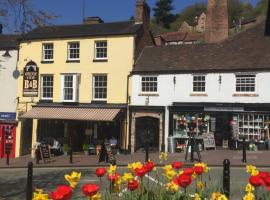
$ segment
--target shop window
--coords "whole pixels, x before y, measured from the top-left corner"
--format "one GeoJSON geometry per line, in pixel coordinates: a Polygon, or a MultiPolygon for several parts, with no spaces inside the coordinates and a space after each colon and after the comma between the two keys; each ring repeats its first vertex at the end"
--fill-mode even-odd
{"type": "Polygon", "coordinates": [[[68,60],[79,60],[80,56],[80,43],[78,42],[71,42],[69,43],[68,44],[68,60]]]}
{"type": "Polygon", "coordinates": [[[66,75],[62,75],[62,101],[65,102],[74,102],[78,101],[79,86],[78,81],[79,83],[79,76],[75,74],[68,74],[66,75]]]}
{"type": "Polygon", "coordinates": [[[255,81],[256,75],[236,75],[236,92],[255,92],[255,81]]]}
{"type": "Polygon", "coordinates": [[[155,76],[144,76],[143,78],[142,76],[141,83],[141,91],[144,92],[151,92],[149,93],[157,92],[157,77],[155,76]]]}
{"type": "Polygon", "coordinates": [[[94,92],[93,96],[94,100],[106,100],[107,98],[107,75],[94,75],[93,78],[93,94],[94,92]]]}
{"type": "Polygon", "coordinates": [[[209,128],[209,126],[210,116],[206,114],[184,113],[178,113],[173,115],[173,135],[176,137],[186,137],[188,136],[188,132],[195,132],[197,136],[198,135],[201,135],[210,131],[209,128]]]}
{"type": "Polygon", "coordinates": [[[42,60],[45,61],[52,61],[54,58],[54,51],[53,47],[54,49],[53,43],[44,43],[46,44],[42,44],[43,51],[43,55],[42,60]]]}
{"type": "Polygon", "coordinates": [[[193,92],[205,92],[205,75],[193,75],[193,92]]]}
{"type": "Polygon", "coordinates": [[[49,100],[53,99],[53,75],[44,75],[42,76],[41,77],[41,98],[45,100],[49,100]]]}
{"type": "Polygon", "coordinates": [[[95,44],[95,59],[107,59],[107,41],[96,41],[95,44]]]}
{"type": "Polygon", "coordinates": [[[235,132],[240,134],[236,137],[239,138],[240,136],[244,136],[250,141],[252,140],[256,142],[261,141],[267,139],[268,135],[267,136],[266,132],[269,127],[266,127],[267,122],[269,122],[270,117],[269,115],[259,114],[235,114],[233,118],[236,122],[238,130],[239,131],[235,132]]]}

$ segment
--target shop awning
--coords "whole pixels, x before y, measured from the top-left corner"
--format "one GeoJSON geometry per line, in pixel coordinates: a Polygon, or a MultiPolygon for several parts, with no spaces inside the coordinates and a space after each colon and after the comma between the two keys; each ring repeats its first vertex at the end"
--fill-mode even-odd
{"type": "Polygon", "coordinates": [[[19,117],[19,118],[24,119],[53,119],[74,120],[95,121],[113,121],[117,115],[120,111],[120,109],[114,108],[113,109],[107,108],[81,108],[61,107],[33,107],[31,110],[19,117]]]}

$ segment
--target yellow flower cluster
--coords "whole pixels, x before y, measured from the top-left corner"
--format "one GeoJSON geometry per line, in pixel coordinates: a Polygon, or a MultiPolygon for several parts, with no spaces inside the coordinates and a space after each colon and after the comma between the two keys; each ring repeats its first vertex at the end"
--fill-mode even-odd
{"type": "Polygon", "coordinates": [[[116,165],[110,165],[107,171],[108,171],[109,174],[114,174],[115,173],[117,168],[116,165]]]}
{"type": "Polygon", "coordinates": [[[102,194],[98,193],[92,196],[90,196],[90,200],[101,200],[102,198],[101,199],[101,195],[102,194]]]}
{"type": "Polygon", "coordinates": [[[167,156],[168,156],[166,152],[161,152],[159,156],[160,163],[161,163],[167,160],[167,156]]]}
{"type": "Polygon", "coordinates": [[[201,166],[203,168],[203,172],[206,173],[210,172],[209,171],[209,168],[206,163],[195,163],[194,166],[196,167],[197,166],[201,166]]]}
{"type": "Polygon", "coordinates": [[[122,177],[122,181],[124,182],[128,182],[134,179],[133,175],[130,173],[124,173],[124,175],[122,177]]]}
{"type": "MultiPolygon", "coordinates": [[[[256,189],[249,183],[248,183],[245,188],[245,190],[247,193],[243,198],[243,200],[255,200],[255,195],[254,197],[253,191],[256,189]]],[[[253,171],[249,172],[250,173],[253,171]]]]}
{"type": "Polygon", "coordinates": [[[259,172],[255,166],[251,165],[247,165],[246,168],[246,172],[250,174],[252,176],[256,176],[260,173],[259,172]]]}
{"type": "Polygon", "coordinates": [[[253,193],[247,193],[243,198],[243,200],[255,200],[255,197],[253,193]]]}
{"type": "Polygon", "coordinates": [[[221,192],[218,192],[214,193],[216,192],[212,193],[211,198],[210,200],[228,200],[228,199],[225,195],[220,193],[221,192]]]}
{"type": "Polygon", "coordinates": [[[177,193],[175,192],[179,191],[179,186],[173,182],[169,182],[168,184],[167,182],[166,189],[167,191],[173,193],[177,193]]]}
{"type": "Polygon", "coordinates": [[[73,171],[72,171],[70,175],[68,174],[64,175],[64,176],[66,180],[70,185],[70,187],[74,188],[73,189],[77,186],[79,181],[80,181],[81,173],[80,173],[73,171]]]}
{"type": "Polygon", "coordinates": [[[132,162],[134,163],[129,163],[127,167],[131,172],[135,172],[135,170],[141,168],[143,166],[141,162],[132,162]]]}
{"type": "Polygon", "coordinates": [[[171,165],[165,165],[163,168],[165,173],[164,174],[167,178],[168,180],[172,180],[177,174],[174,170],[171,165]]]}
{"type": "Polygon", "coordinates": [[[203,191],[204,189],[204,185],[202,181],[197,181],[197,188],[203,191]]]}
{"type": "Polygon", "coordinates": [[[195,193],[194,198],[194,200],[201,200],[201,198],[198,193],[195,193]]]}
{"type": "Polygon", "coordinates": [[[43,190],[41,189],[36,189],[36,190],[33,195],[33,200],[48,200],[48,194],[45,194],[43,190]]]}

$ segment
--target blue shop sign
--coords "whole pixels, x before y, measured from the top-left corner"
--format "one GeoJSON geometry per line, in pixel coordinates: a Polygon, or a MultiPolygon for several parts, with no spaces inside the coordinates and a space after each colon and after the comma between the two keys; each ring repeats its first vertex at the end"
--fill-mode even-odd
{"type": "Polygon", "coordinates": [[[0,112],[0,119],[5,120],[15,120],[16,118],[16,113],[10,112],[0,112]]]}

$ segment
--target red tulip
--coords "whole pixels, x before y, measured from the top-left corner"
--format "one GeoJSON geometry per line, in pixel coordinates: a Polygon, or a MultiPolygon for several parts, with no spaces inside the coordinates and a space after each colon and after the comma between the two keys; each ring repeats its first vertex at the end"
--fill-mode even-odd
{"type": "Polygon", "coordinates": [[[249,183],[255,187],[259,187],[259,186],[263,185],[263,181],[259,175],[255,176],[251,176],[249,179],[249,183]]]}
{"type": "Polygon", "coordinates": [[[183,163],[176,161],[172,163],[172,167],[176,170],[179,170],[183,165],[183,163]]]}
{"type": "Polygon", "coordinates": [[[198,175],[200,175],[204,172],[204,168],[201,166],[195,166],[194,168],[194,172],[198,175]]]}
{"type": "Polygon", "coordinates": [[[172,182],[179,186],[179,177],[175,177],[175,179],[174,177],[172,181],[174,181],[172,182]]]}
{"type": "Polygon", "coordinates": [[[194,173],[194,169],[192,168],[186,168],[183,173],[187,175],[191,175],[190,176],[194,173]]]}
{"type": "Polygon", "coordinates": [[[85,184],[82,188],[82,190],[85,196],[90,197],[96,194],[97,194],[97,193],[99,190],[99,186],[95,184],[85,184]]]}
{"type": "Polygon", "coordinates": [[[147,173],[151,172],[154,168],[155,166],[155,165],[152,161],[148,161],[148,162],[144,164],[144,167],[147,173]]]}
{"type": "Polygon", "coordinates": [[[142,178],[147,172],[145,167],[144,166],[140,168],[137,168],[135,171],[135,173],[137,176],[142,178]]]}
{"type": "Polygon", "coordinates": [[[108,177],[108,181],[109,179],[112,183],[113,182],[117,181],[120,177],[121,176],[117,173],[113,174],[109,174],[108,177]]]}
{"type": "Polygon", "coordinates": [[[264,171],[260,171],[259,174],[259,176],[263,179],[264,179],[269,176],[269,172],[264,171]]]}
{"type": "Polygon", "coordinates": [[[182,186],[180,187],[185,188],[191,184],[192,180],[190,175],[185,174],[181,174],[180,176],[179,174],[178,181],[179,186],[182,186]]]}
{"type": "Polygon", "coordinates": [[[264,177],[264,182],[267,187],[270,187],[270,176],[269,176],[265,178],[264,177]]]}
{"type": "Polygon", "coordinates": [[[106,168],[102,167],[96,169],[96,173],[97,177],[103,177],[106,173],[106,168]]]}
{"type": "Polygon", "coordinates": [[[66,185],[60,185],[56,188],[55,192],[51,192],[50,194],[50,198],[54,200],[69,200],[71,198],[72,194],[72,192],[73,192],[71,187],[66,185]]]}
{"type": "Polygon", "coordinates": [[[128,182],[128,189],[131,191],[133,191],[137,189],[139,184],[137,180],[134,179],[128,182]]]}

